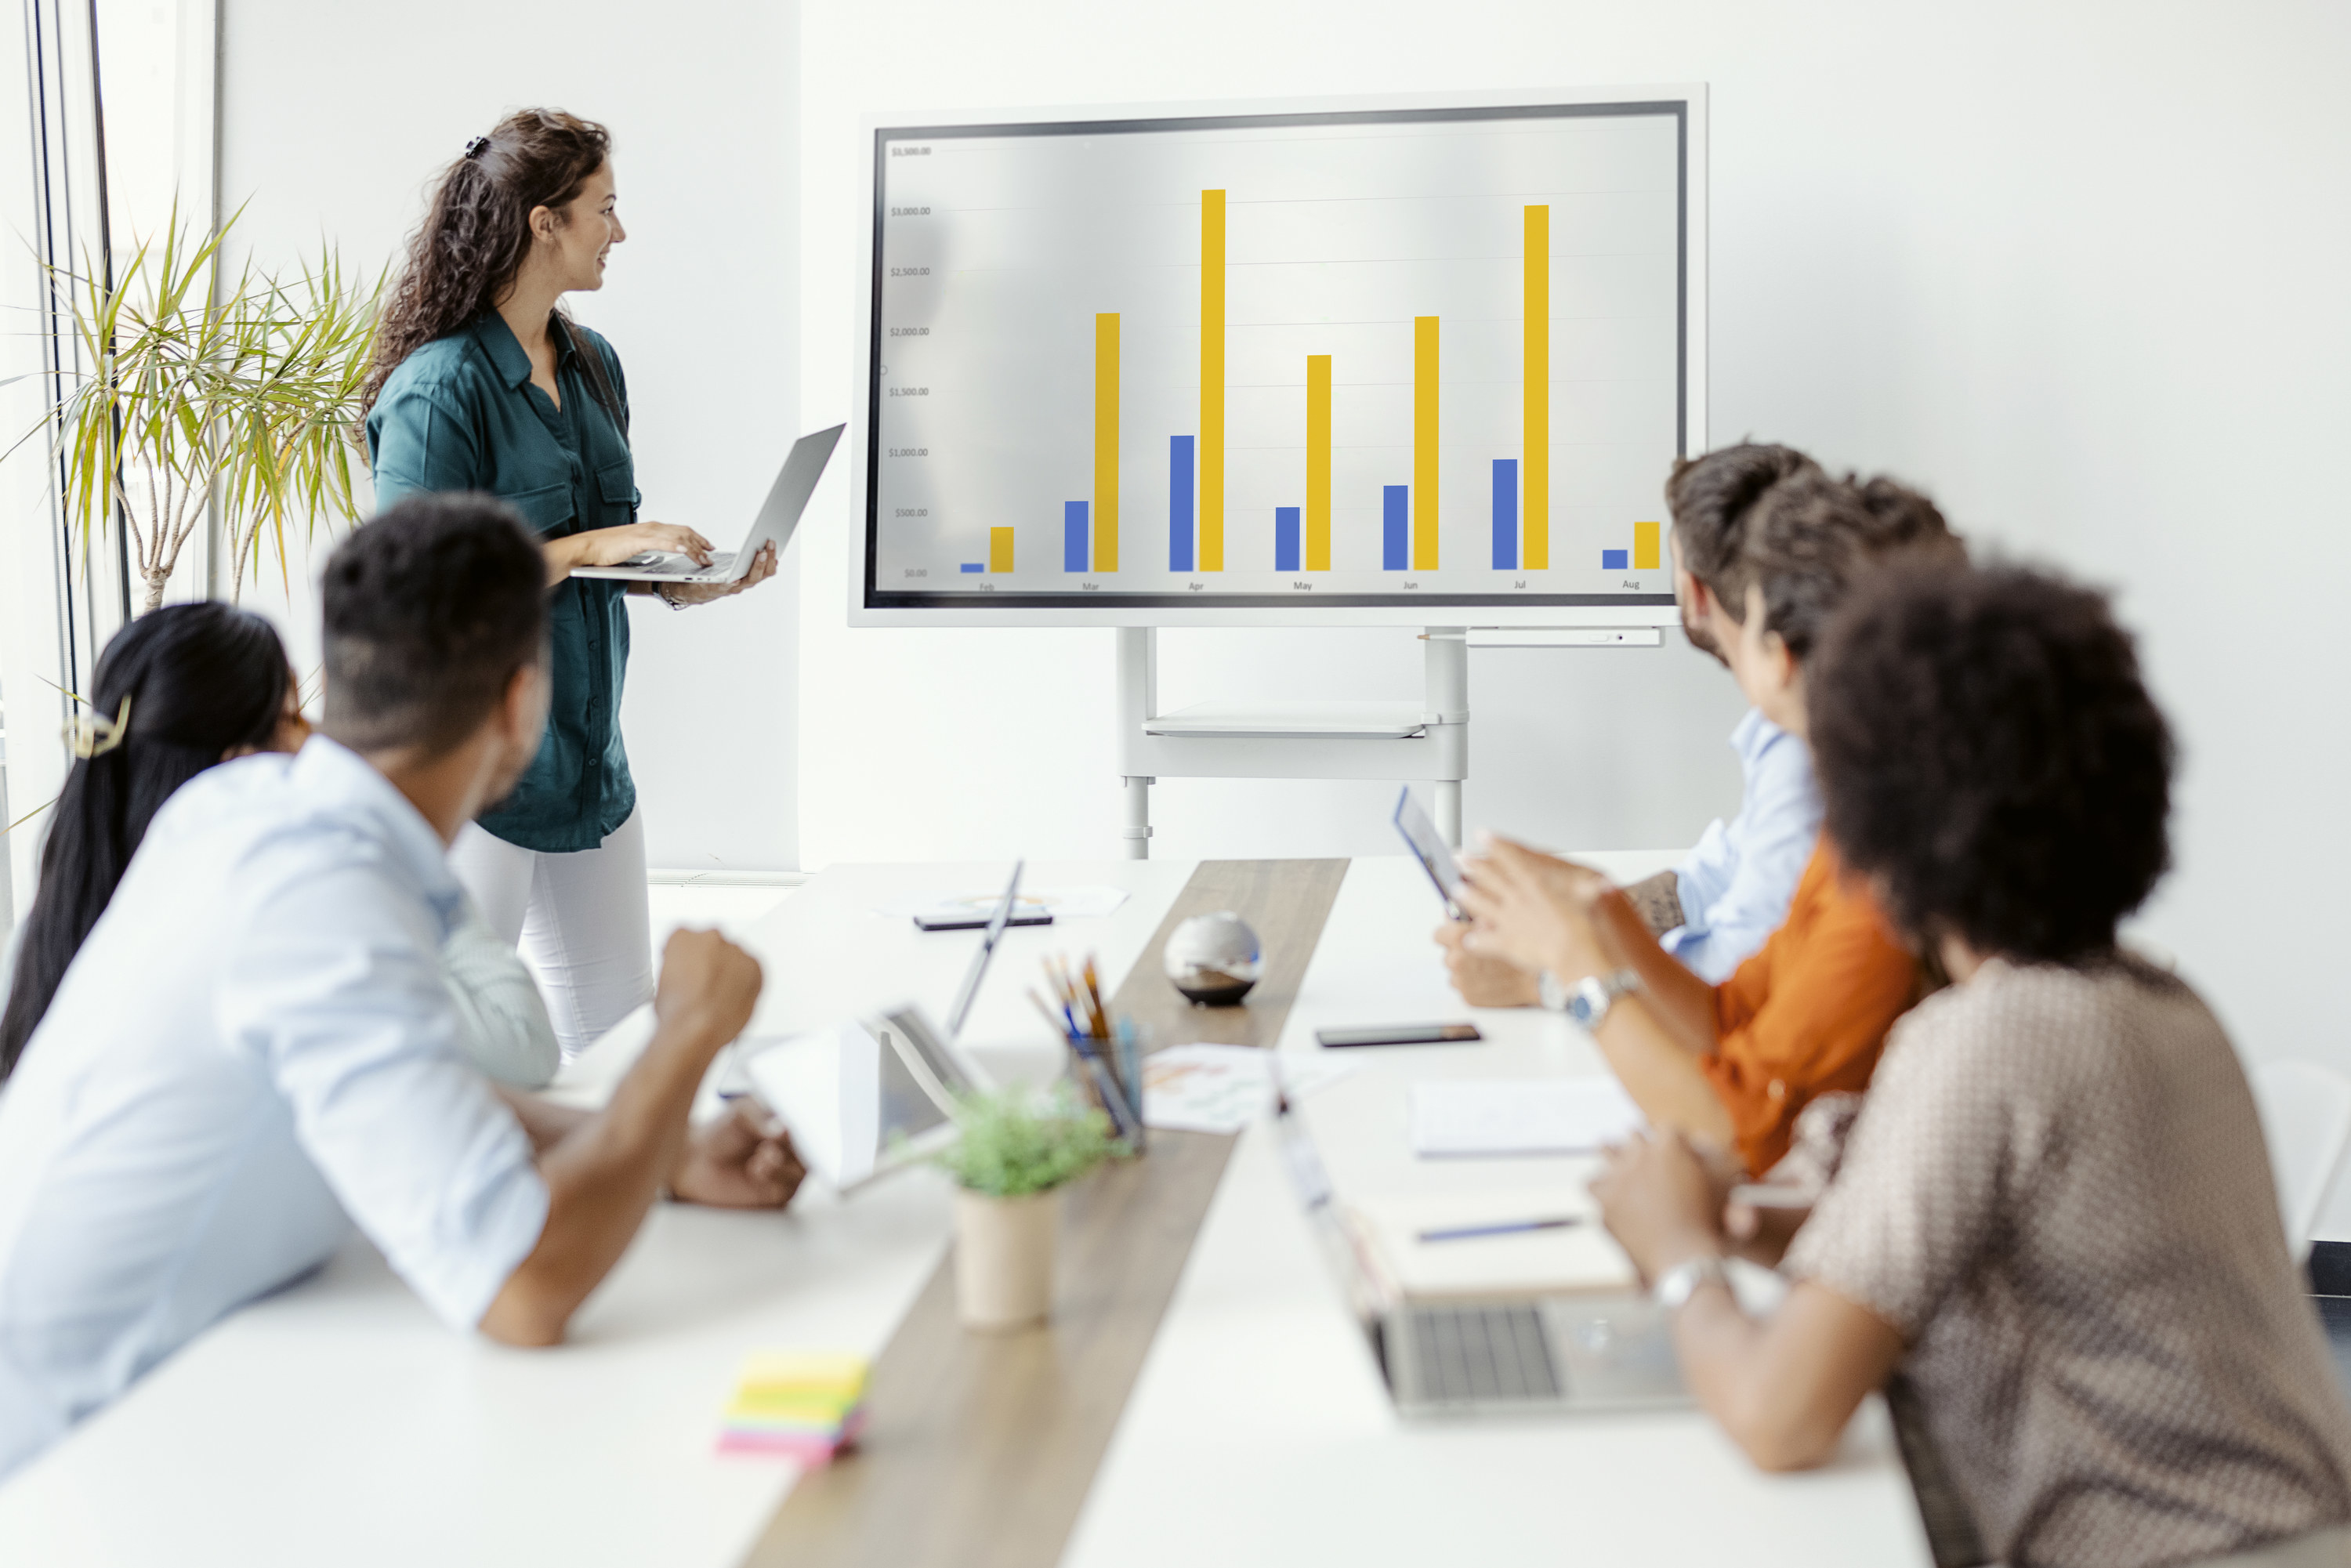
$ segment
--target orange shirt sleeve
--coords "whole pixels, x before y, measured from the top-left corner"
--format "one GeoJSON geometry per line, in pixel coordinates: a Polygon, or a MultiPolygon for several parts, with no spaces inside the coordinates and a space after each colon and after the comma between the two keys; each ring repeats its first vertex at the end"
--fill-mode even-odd
{"type": "Polygon", "coordinates": [[[1716,988],[1717,1049],[1701,1064],[1729,1113],[1739,1151],[1750,1172],[1760,1176],[1785,1154],[1794,1119],[1805,1103],[1823,1093],[1865,1088],[1891,1025],[1917,998],[1917,965],[1911,955],[1896,942],[1866,889],[1844,882],[1824,841],[1804,871],[1785,923],[1733,976],[1716,988]]]}

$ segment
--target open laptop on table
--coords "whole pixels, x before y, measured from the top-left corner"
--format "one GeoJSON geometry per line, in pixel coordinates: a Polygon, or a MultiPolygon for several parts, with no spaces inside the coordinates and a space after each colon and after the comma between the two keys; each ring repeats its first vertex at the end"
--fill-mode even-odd
{"type": "Polygon", "coordinates": [[[838,425],[802,437],[795,443],[741,547],[732,551],[715,551],[706,566],[680,552],[644,551],[613,566],[575,568],[572,575],[587,578],[710,584],[736,582],[747,574],[759,549],[771,542],[780,553],[790,538],[845,426],[838,425]]]}
{"type": "Polygon", "coordinates": [[[1016,904],[1023,866],[1018,863],[950,1008],[946,1030],[936,1030],[920,1008],[911,1004],[756,1048],[742,1065],[755,1092],[790,1129],[797,1151],[817,1175],[842,1192],[922,1160],[952,1142],[957,1134],[953,1119],[957,1099],[992,1088],[988,1074],[955,1045],[1016,904]]]}
{"type": "Polygon", "coordinates": [[[1693,1403],[1681,1378],[1666,1313],[1644,1294],[1627,1291],[1416,1301],[1394,1300],[1374,1282],[1359,1250],[1362,1241],[1342,1220],[1330,1182],[1310,1134],[1283,1096],[1276,1121],[1284,1159],[1324,1258],[1367,1339],[1397,1410],[1406,1416],[1474,1416],[1682,1407],[1693,1403]]]}

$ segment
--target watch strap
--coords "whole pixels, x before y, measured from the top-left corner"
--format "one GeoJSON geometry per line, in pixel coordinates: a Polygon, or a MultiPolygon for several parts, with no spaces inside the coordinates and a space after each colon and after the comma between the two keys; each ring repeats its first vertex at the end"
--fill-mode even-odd
{"type": "Polygon", "coordinates": [[[1668,1313],[1677,1310],[1702,1286],[1708,1283],[1719,1284],[1728,1288],[1729,1283],[1725,1260],[1717,1255],[1702,1255],[1684,1261],[1668,1270],[1657,1279],[1653,1290],[1653,1298],[1668,1313]]]}

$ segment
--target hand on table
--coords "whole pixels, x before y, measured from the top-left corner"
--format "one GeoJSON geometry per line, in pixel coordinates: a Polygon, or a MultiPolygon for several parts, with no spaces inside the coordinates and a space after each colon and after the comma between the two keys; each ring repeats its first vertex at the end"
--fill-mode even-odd
{"type": "Polygon", "coordinates": [[[1645,1281],[1653,1281],[1676,1265],[1695,1257],[1723,1254],[1729,1249],[1719,1219],[1736,1176],[1729,1164],[1677,1132],[1645,1130],[1605,1152],[1603,1169],[1590,1186],[1600,1205],[1604,1224],[1624,1248],[1645,1281]]]}
{"type": "Polygon", "coordinates": [[[1503,958],[1469,952],[1465,944],[1471,928],[1465,921],[1447,920],[1433,934],[1443,951],[1451,983],[1466,1003],[1473,1007],[1519,1007],[1537,1005],[1541,999],[1537,975],[1503,958]]]}
{"type": "Polygon", "coordinates": [[[1591,870],[1499,838],[1489,840],[1481,855],[1462,864],[1467,883],[1458,901],[1474,922],[1464,941],[1468,954],[1503,960],[1532,974],[1547,968],[1565,985],[1617,967],[1605,933],[1594,916],[1593,903],[1614,891],[1605,878],[1591,870]]]}
{"type": "Polygon", "coordinates": [[[677,583],[662,585],[661,593],[673,603],[688,605],[706,603],[744,592],[773,576],[778,565],[778,548],[771,542],[762,546],[757,553],[747,572],[740,579],[726,583],[677,583]]]}
{"type": "Polygon", "coordinates": [[[692,1132],[669,1185],[678,1199],[716,1207],[743,1208],[780,1207],[789,1203],[807,1174],[781,1124],[746,1103],[737,1102],[725,1118],[692,1132]]]}

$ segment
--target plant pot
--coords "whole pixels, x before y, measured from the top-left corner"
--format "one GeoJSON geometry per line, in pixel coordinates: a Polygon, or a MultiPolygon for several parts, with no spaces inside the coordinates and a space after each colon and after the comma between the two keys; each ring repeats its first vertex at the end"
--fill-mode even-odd
{"type": "Polygon", "coordinates": [[[993,1333],[1008,1332],[1040,1322],[1049,1315],[1053,1291],[1055,1237],[1059,1223],[1060,1189],[1016,1197],[996,1197],[959,1188],[956,1192],[957,1295],[961,1320],[967,1329],[993,1333]]]}

